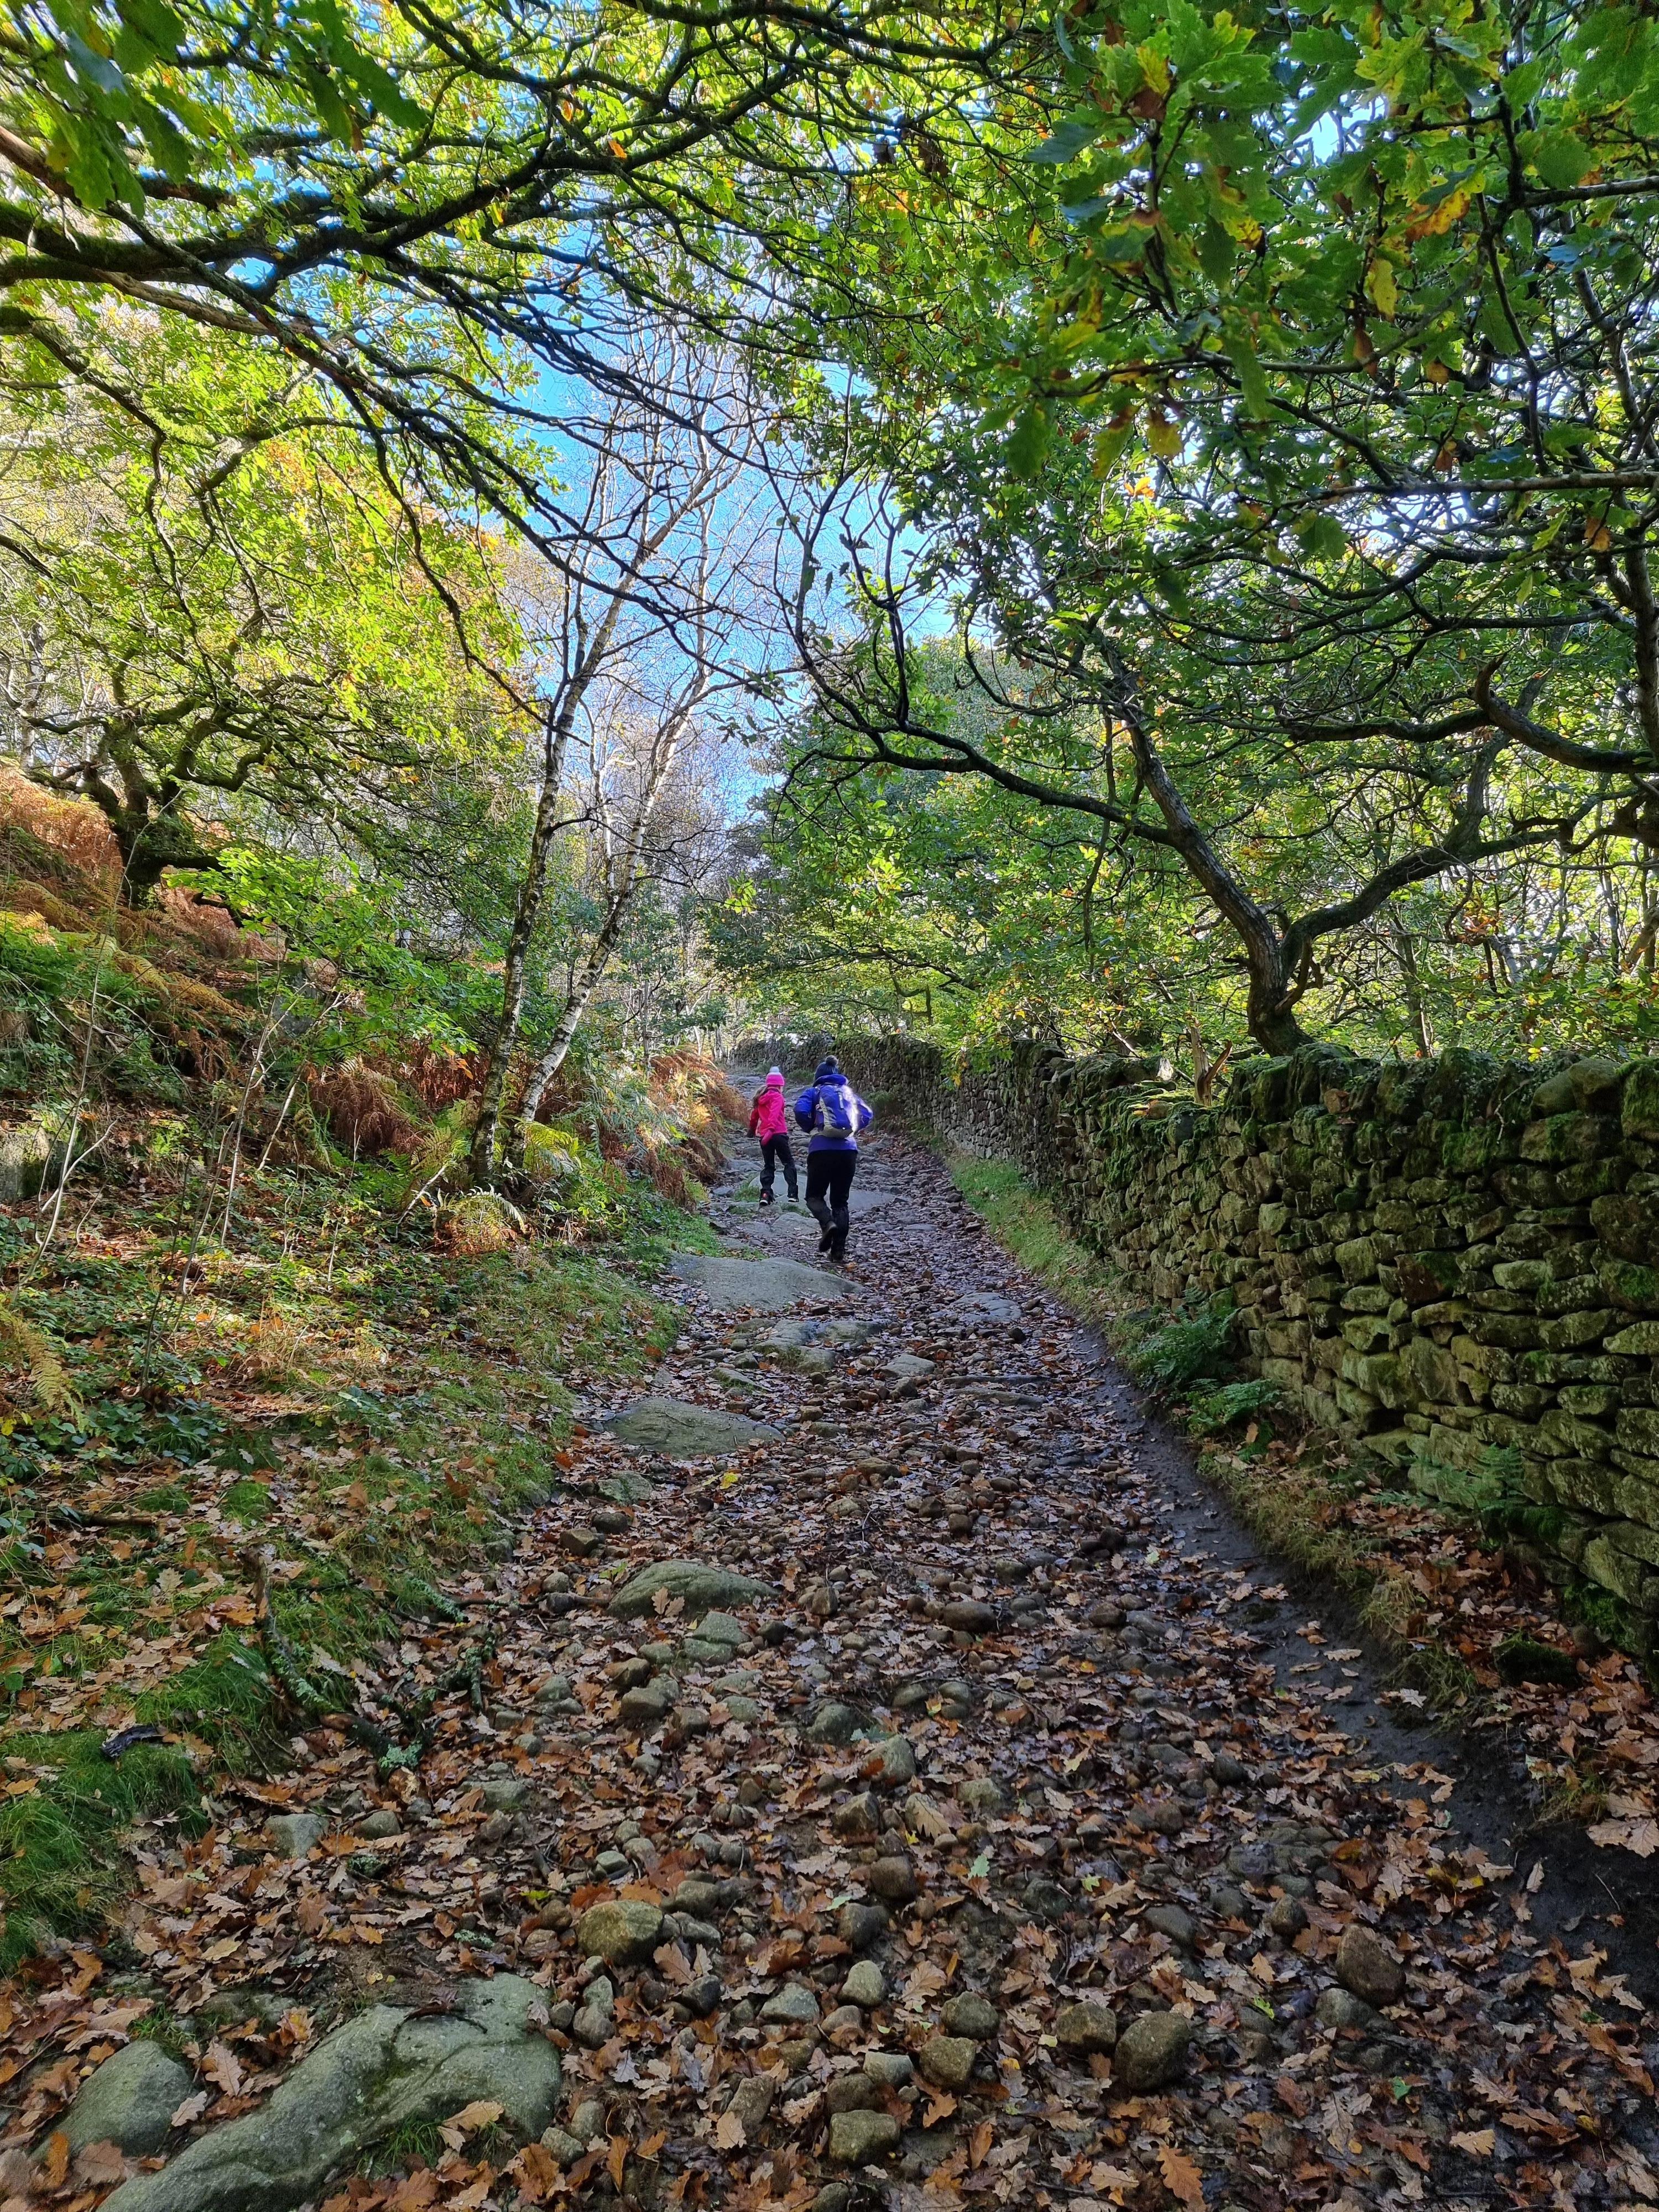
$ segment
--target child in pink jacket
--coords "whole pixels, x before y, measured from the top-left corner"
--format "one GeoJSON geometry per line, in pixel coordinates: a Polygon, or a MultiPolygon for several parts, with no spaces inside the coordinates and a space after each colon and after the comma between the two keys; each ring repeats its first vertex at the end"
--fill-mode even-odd
{"type": "Polygon", "coordinates": [[[775,1203],[775,1168],[781,1164],[784,1171],[789,1200],[795,1200],[799,1194],[796,1167],[788,1135],[785,1099],[785,1079],[780,1067],[769,1068],[763,1085],[754,1099],[749,1123],[749,1133],[760,1139],[763,1160],[760,1202],[763,1206],[775,1203]]]}

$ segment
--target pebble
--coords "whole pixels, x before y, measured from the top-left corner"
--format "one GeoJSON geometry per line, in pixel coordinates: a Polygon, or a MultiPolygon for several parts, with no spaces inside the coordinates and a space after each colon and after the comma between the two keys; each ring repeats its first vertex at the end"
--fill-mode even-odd
{"type": "Polygon", "coordinates": [[[366,1839],[375,1840],[391,1837],[402,1833],[402,1825],[398,1814],[392,1808],[382,1808],[371,1813],[356,1824],[356,1833],[366,1839]]]}
{"type": "Polygon", "coordinates": [[[880,1805],[872,1791],[864,1791],[848,1799],[836,1808],[831,1818],[831,1826],[836,1834],[851,1838],[874,1837],[880,1832],[884,1823],[880,1805]]]}
{"type": "Polygon", "coordinates": [[[612,1965],[641,1963],[650,1958],[660,1938],[663,1915],[659,1907],[638,1899],[602,1901],[588,1908],[577,1926],[578,1946],[584,1956],[596,1956],[612,1965]]]}
{"type": "Polygon", "coordinates": [[[814,1992],[804,1984],[787,1984],[762,2006],[760,2018],[766,2021],[794,2024],[817,2023],[819,2017],[819,2005],[814,1992]]]}
{"type": "Polygon", "coordinates": [[[850,1743],[857,1734],[860,1725],[860,1716],[854,1709],[844,1704],[832,1701],[821,1706],[806,1730],[809,1739],[817,1743],[842,1746],[850,1743]]]}
{"type": "Polygon", "coordinates": [[[1275,1900],[1267,1917],[1267,1925],[1274,1935],[1288,1942],[1304,1931],[1309,1924],[1308,1912],[1301,1901],[1294,1897],[1284,1896],[1275,1900]]]}
{"type": "Polygon", "coordinates": [[[848,2002],[866,2010],[873,2009],[881,2005],[886,1997],[886,1981],[878,1966],[872,1960],[860,1960],[850,1968],[842,1985],[842,1995],[848,2002]]]}
{"type": "Polygon", "coordinates": [[[979,1992],[966,1991],[950,1998],[941,2010],[941,2025],[951,2036],[966,2038],[977,2042],[989,2041],[998,2036],[1001,2018],[995,2006],[979,1992]]]}
{"type": "Polygon", "coordinates": [[[1322,1991],[1315,2008],[1315,2016],[1322,2026],[1339,2031],[1352,2030],[1370,2031],[1379,2024],[1376,2010],[1357,1995],[1340,1985],[1331,1985],[1322,1991]]]}
{"type": "Polygon", "coordinates": [[[995,1607],[981,1601],[960,1600],[948,1603],[942,1608],[939,1617],[946,1626],[974,1635],[982,1635],[995,1628],[997,1618],[995,1607]]]}
{"type": "Polygon", "coordinates": [[[1197,1940],[1197,1926],[1191,1915],[1178,1905],[1164,1904],[1152,1906],[1141,1914],[1142,1923],[1146,1928],[1164,1934],[1179,1948],[1191,1949],[1197,1940]]]}
{"type": "Polygon", "coordinates": [[[904,1786],[915,1779],[918,1771],[918,1763],[914,1747],[906,1737],[900,1735],[885,1740],[881,1747],[881,1771],[879,1779],[882,1786],[896,1788],[904,1786]]]}
{"type": "Polygon", "coordinates": [[[1337,1976],[1344,1988],[1371,2007],[1381,2008],[1397,2003],[1405,1992],[1406,1975],[1400,1960],[1373,1930],[1357,1921],[1346,1927],[1337,1949],[1335,1966],[1337,1976]]]}
{"type": "Polygon", "coordinates": [[[1006,1810],[1008,1802],[1006,1792],[996,1780],[988,1777],[969,1777],[958,1784],[957,1794],[958,1802],[964,1808],[978,1812],[1000,1812],[1006,1810]]]}
{"type": "Polygon", "coordinates": [[[662,1678],[657,1678],[626,1690],[619,1701],[619,1717],[623,1723],[637,1726],[649,1726],[664,1718],[672,1705],[674,1696],[672,1686],[662,1678]]]}
{"type": "Polygon", "coordinates": [[[867,1887],[876,1897],[890,1904],[913,1903],[919,1894],[919,1887],[914,1867],[908,1857],[893,1855],[879,1857],[866,1869],[866,1877],[867,1887]]]}
{"type": "Polygon", "coordinates": [[[1066,2005],[1056,2016],[1054,2031],[1057,2043],[1064,2048],[1086,2055],[1110,2052],[1118,2043],[1118,2021],[1114,2009],[1097,2001],[1087,2000],[1066,2005]]]}
{"type": "Polygon", "coordinates": [[[266,1822],[265,1832],[271,1851],[281,1859],[303,1859],[328,1832],[328,1821],[320,1815],[303,1814],[276,1814],[266,1822]]]}
{"type": "Polygon", "coordinates": [[[825,2035],[832,2039],[844,2034],[862,2033],[864,2027],[863,2014],[857,2003],[848,2003],[837,2007],[823,2017],[821,2026],[825,2035]]]}
{"type": "Polygon", "coordinates": [[[883,1938],[890,1928],[890,1916],[881,1905],[855,1900],[842,1907],[838,1917],[837,1929],[842,1940],[854,1952],[866,1950],[883,1938]]]}
{"type": "Polygon", "coordinates": [[[896,2090],[908,2085],[914,2077],[914,2063],[907,2054],[878,2051],[867,2053],[864,2061],[864,2072],[880,2087],[896,2090]]]}
{"type": "Polygon", "coordinates": [[[866,2075],[855,2073],[837,2076],[830,2081],[825,2093],[826,2107],[831,2115],[841,2112],[880,2108],[880,2091],[876,2082],[866,2075]]]}

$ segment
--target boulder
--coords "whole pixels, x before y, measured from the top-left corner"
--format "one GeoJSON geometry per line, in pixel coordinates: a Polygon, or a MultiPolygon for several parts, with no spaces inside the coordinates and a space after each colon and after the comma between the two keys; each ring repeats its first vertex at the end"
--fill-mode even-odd
{"type": "Polygon", "coordinates": [[[718,1409],[663,1396],[648,1396],[605,1419],[603,1425],[621,1443],[671,1458],[699,1458],[743,1450],[756,1443],[781,1441],[781,1432],[774,1426],[718,1409]]]}
{"type": "Polygon", "coordinates": [[[653,1563],[632,1577],[611,1601],[610,1612],[621,1618],[640,1618],[652,1613],[657,1590],[664,1589],[669,1598],[683,1598],[688,1613],[762,1601],[775,1595],[764,1583],[717,1565],[685,1560],[668,1560],[653,1563]]]}
{"type": "Polygon", "coordinates": [[[501,2106],[503,2124],[524,2138],[538,2136],[554,2118],[562,2081],[557,2053],[543,2033],[544,1993],[519,1976],[498,1975],[491,1981],[461,1983],[453,2012],[422,2015],[386,2005],[372,2006],[325,2038],[256,2112],[214,2130],[184,2149],[159,2172],[133,2177],[105,2201],[118,2212],[283,2212],[319,2194],[327,2176],[368,2145],[408,2126],[441,2123],[477,2100],[501,2106]]]}
{"type": "Polygon", "coordinates": [[[781,1313],[805,1297],[821,1302],[840,1301],[850,1289],[846,1280],[798,1261],[782,1259],[742,1261],[715,1255],[684,1253],[673,1255],[669,1263],[674,1275],[702,1290],[711,1305],[720,1310],[781,1313]]]}
{"type": "Polygon", "coordinates": [[[584,1957],[598,1956],[611,1966],[641,1963],[651,1957],[660,1940],[663,1915],[659,1908],[642,1899],[612,1899],[593,1904],[582,1916],[577,1928],[578,1944],[584,1957]]]}
{"type": "Polygon", "coordinates": [[[90,2142],[112,2142],[125,2153],[136,2155],[153,2154],[165,2147],[173,2113],[194,2086],[191,2071],[152,2040],[137,2039],[119,2050],[93,2071],[82,2086],[61,2124],[73,2154],[90,2142]]]}

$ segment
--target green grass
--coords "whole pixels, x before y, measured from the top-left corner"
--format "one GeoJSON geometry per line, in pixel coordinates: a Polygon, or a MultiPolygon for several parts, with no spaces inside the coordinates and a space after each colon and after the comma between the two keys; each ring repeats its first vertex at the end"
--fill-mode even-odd
{"type": "Polygon", "coordinates": [[[39,1772],[37,1790],[0,1802],[0,1896],[6,1914],[0,1938],[0,1971],[9,1971],[49,1933],[84,1934],[98,1929],[125,1887],[117,1864],[119,1832],[137,1818],[173,1812],[188,1834],[206,1827],[193,1769],[183,1752],[164,1746],[137,1746],[115,1763],[102,1758],[96,1731],[8,1738],[8,1757],[30,1762],[39,1772]]]}

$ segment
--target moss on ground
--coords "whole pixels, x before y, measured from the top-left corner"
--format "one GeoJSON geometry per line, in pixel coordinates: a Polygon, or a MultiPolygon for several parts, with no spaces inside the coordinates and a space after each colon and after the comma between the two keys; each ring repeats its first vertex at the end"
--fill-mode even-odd
{"type": "Polygon", "coordinates": [[[412,1618],[461,1619],[441,1585],[511,1542],[504,1523],[556,1486],[577,1390],[644,1372],[673,1342],[679,1315],[648,1286],[670,1250],[720,1249],[706,1221],[629,1182],[603,1248],[528,1243],[482,1258],[447,1255],[378,1203],[369,1169],[351,1194],[276,1173],[246,1186],[246,1236],[236,1252],[210,1251],[181,1297],[167,1218],[88,1227],[77,1250],[33,1282],[23,1302],[30,1321],[64,1346],[85,1413],[80,1422],[25,1419],[0,1436],[0,1565],[23,1601],[0,1619],[0,1752],[14,1793],[0,1800],[0,1969],[14,1964],[47,1934],[91,1936],[122,1893],[122,1832],[134,1822],[172,1816],[189,1832],[207,1825],[202,1796],[217,1774],[279,1766],[297,1716],[271,1677],[251,1602],[251,1553],[270,1553],[273,1617],[304,1679],[323,1688],[412,1618]],[[126,1721],[163,1732],[110,1760],[99,1745],[126,1721]],[[176,1645],[180,1662],[156,1680],[153,1653],[176,1645]],[[148,1686],[116,1711],[128,1670],[148,1686]]]}

